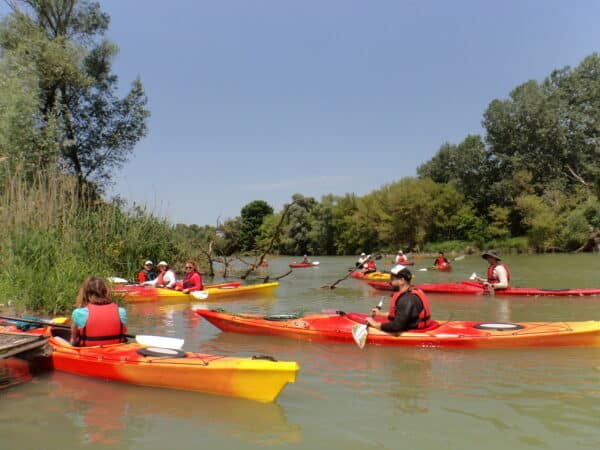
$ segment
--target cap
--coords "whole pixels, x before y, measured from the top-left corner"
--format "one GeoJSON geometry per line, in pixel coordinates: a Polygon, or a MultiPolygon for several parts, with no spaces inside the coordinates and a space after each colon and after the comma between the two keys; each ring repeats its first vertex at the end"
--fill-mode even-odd
{"type": "Polygon", "coordinates": [[[168,263],[165,261],[163,260],[159,262],[158,265],[159,266],[163,266],[163,265],[168,267],[168,263]]]}
{"type": "Polygon", "coordinates": [[[403,251],[402,250],[398,250],[397,254],[398,253],[399,254],[403,254],[403,251]]]}
{"type": "Polygon", "coordinates": [[[144,264],[145,265],[153,265],[153,262],[150,260],[146,260],[144,264]]]}
{"type": "Polygon", "coordinates": [[[363,257],[367,255],[363,252],[359,255],[363,257]]]}
{"type": "Polygon", "coordinates": [[[496,254],[494,250],[487,250],[481,255],[484,259],[489,256],[499,261],[501,261],[501,258],[496,254]]]}
{"type": "Polygon", "coordinates": [[[392,277],[396,278],[400,278],[404,279],[409,282],[412,280],[412,274],[405,266],[401,265],[395,265],[390,271],[392,277]]]}

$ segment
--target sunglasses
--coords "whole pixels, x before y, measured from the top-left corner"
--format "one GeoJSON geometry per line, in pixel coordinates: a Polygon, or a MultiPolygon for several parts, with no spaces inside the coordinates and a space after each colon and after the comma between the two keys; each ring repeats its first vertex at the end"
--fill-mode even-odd
{"type": "Polygon", "coordinates": [[[193,269],[193,267],[191,266],[185,266],[185,269],[193,269]]]}

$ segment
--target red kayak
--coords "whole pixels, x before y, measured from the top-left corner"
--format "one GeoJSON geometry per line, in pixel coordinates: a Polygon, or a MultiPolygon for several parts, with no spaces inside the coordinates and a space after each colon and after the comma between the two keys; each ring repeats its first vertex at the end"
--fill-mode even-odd
{"type": "MultiPolygon", "coordinates": [[[[549,289],[518,287],[511,287],[504,289],[500,289],[494,290],[493,294],[497,296],[593,296],[600,295],[600,288],[584,288],[562,289],[549,289]]],[[[464,281],[452,283],[426,283],[413,286],[427,293],[448,294],[453,294],[457,295],[466,294],[478,295],[491,294],[490,290],[485,287],[480,283],[475,281],[464,281]]],[[[368,282],[370,286],[378,290],[392,290],[391,285],[385,282],[368,282]]]]}
{"type": "MultiPolygon", "coordinates": [[[[377,329],[369,328],[366,343],[378,345],[479,348],[572,346],[595,346],[600,344],[600,321],[572,322],[545,322],[493,323],[473,321],[434,321],[429,328],[422,330],[411,330],[400,333],[387,333],[377,329]]],[[[325,311],[313,314],[289,314],[265,316],[256,314],[233,314],[221,311],[200,309],[195,312],[218,328],[224,331],[249,334],[276,336],[318,342],[334,342],[353,343],[353,330],[355,326],[364,324],[367,315],[358,313],[345,313],[341,311],[325,311]]]]}
{"type": "Polygon", "coordinates": [[[293,262],[295,263],[290,263],[289,266],[291,268],[304,268],[315,267],[319,265],[319,262],[307,262],[309,263],[302,262],[298,262],[300,263],[293,262]]]}
{"type": "Polygon", "coordinates": [[[448,272],[451,271],[451,265],[449,264],[443,264],[441,265],[433,266],[432,268],[433,270],[442,271],[448,272]]]}

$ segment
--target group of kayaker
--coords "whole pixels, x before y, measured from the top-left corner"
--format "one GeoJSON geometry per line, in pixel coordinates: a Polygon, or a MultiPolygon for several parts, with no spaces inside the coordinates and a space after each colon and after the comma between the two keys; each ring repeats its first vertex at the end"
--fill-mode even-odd
{"type": "MultiPolygon", "coordinates": [[[[110,299],[108,286],[103,279],[96,277],[89,277],[82,284],[77,296],[76,307],[72,314],[71,341],[73,345],[86,346],[124,342],[127,322],[126,310],[110,299]]],[[[389,307],[386,313],[373,308],[371,317],[367,319],[367,326],[379,329],[385,332],[396,333],[413,329],[425,329],[431,325],[431,310],[428,298],[421,290],[411,287],[413,276],[409,269],[399,263],[390,270],[391,284],[394,292],[391,298],[389,307]],[[377,320],[378,317],[388,321],[377,320]]],[[[194,261],[185,262],[186,275],[181,283],[176,283],[174,272],[170,270],[166,261],[161,261],[158,265],[160,271],[156,277],[151,277],[153,262],[148,260],[140,273],[140,277],[150,275],[151,279],[145,278],[142,283],[162,287],[171,285],[185,293],[202,289],[202,279],[194,261]]],[[[488,261],[487,279],[476,277],[477,281],[492,289],[502,289],[509,286],[510,274],[508,267],[501,262],[501,258],[492,250],[483,252],[482,257],[488,261]]],[[[361,269],[375,271],[370,268],[376,263],[372,257],[363,253],[359,261],[361,269]]],[[[399,250],[398,255],[403,256],[399,250]]]]}
{"type": "Polygon", "coordinates": [[[173,289],[187,293],[203,289],[202,277],[198,270],[195,262],[191,260],[186,261],[185,266],[185,275],[183,280],[178,283],[175,272],[169,268],[169,264],[163,260],[157,264],[159,271],[157,274],[153,269],[153,262],[148,259],[138,274],[138,280],[141,285],[155,287],[173,289]]]}

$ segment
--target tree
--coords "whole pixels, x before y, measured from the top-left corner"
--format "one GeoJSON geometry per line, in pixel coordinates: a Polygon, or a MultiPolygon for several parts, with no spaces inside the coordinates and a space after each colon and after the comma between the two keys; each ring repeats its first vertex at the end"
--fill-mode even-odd
{"type": "Polygon", "coordinates": [[[99,191],[109,182],[115,169],[120,167],[128,158],[137,142],[146,134],[149,111],[145,108],[147,101],[140,79],[135,80],[129,92],[120,100],[116,95],[118,78],[111,71],[111,62],[118,50],[115,45],[106,40],[101,39],[108,28],[110,17],[101,11],[98,3],[85,0],[16,0],[10,3],[13,8],[13,14],[5,19],[0,37],[0,48],[12,58],[18,59],[23,68],[35,72],[39,96],[37,128],[43,130],[55,120],[59,131],[57,138],[61,165],[65,171],[76,176],[80,185],[92,182],[99,191]]]}
{"type": "Polygon", "coordinates": [[[266,216],[273,215],[273,209],[266,201],[260,200],[255,200],[245,205],[241,210],[241,218],[240,245],[243,251],[251,251],[255,249],[256,239],[260,232],[260,228],[266,216]]]}

